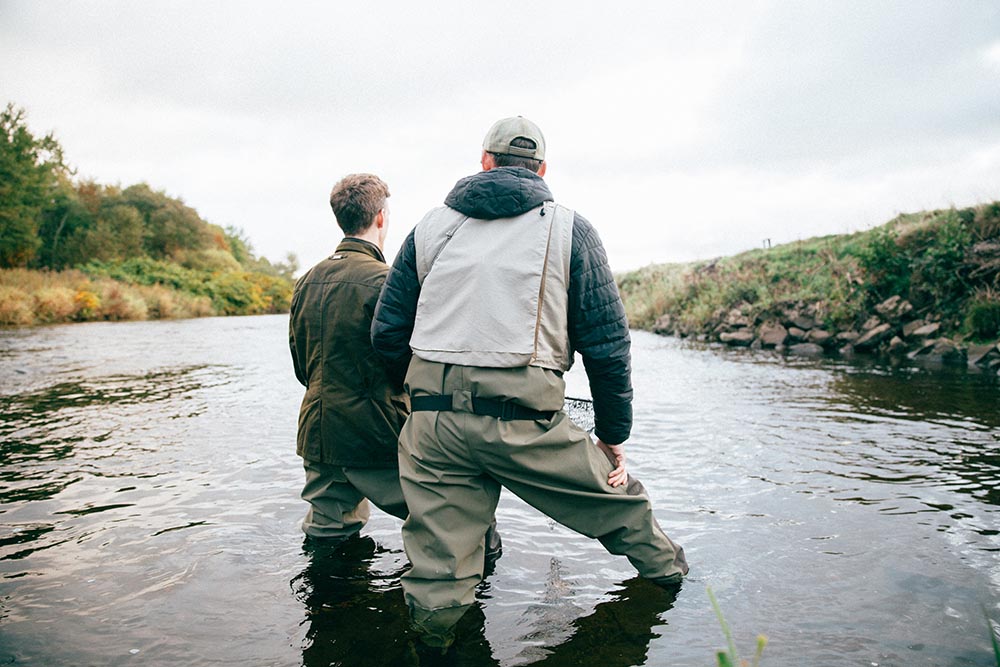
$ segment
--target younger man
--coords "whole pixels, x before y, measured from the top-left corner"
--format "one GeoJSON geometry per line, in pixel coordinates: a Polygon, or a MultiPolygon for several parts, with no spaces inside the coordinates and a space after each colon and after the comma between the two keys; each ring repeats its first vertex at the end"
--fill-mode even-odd
{"type": "Polygon", "coordinates": [[[372,350],[369,333],[375,305],[388,270],[382,251],[388,224],[388,186],[373,174],[350,174],[337,183],[330,194],[330,203],[344,237],[332,255],[317,264],[297,281],[291,303],[289,340],[296,378],[306,387],[298,422],[297,452],[303,459],[307,481],[300,495],[311,505],[301,527],[309,537],[341,540],[358,533],[369,518],[368,499],[385,512],[404,520],[408,513],[398,479],[397,440],[409,411],[409,399],[400,386],[393,386],[383,366],[372,350]]]}
{"type": "MultiPolygon", "coordinates": [[[[369,518],[368,501],[390,514],[404,520],[409,512],[400,487],[397,451],[400,431],[409,413],[410,401],[399,382],[392,382],[371,345],[370,330],[376,304],[388,271],[382,251],[388,224],[388,186],[373,174],[351,174],[335,184],[330,196],[331,206],[345,237],[332,255],[315,266],[297,281],[292,298],[289,333],[291,351],[296,378],[306,387],[298,422],[297,453],[303,458],[307,481],[300,496],[311,505],[301,527],[308,536],[341,541],[358,533],[369,518]]],[[[488,568],[502,554],[502,544],[492,517],[485,535],[486,553],[483,565],[488,568]]]]}

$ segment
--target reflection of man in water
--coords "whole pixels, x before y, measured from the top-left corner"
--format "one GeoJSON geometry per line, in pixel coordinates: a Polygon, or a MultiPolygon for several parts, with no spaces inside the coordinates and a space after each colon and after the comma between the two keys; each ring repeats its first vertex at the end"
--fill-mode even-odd
{"type": "Polygon", "coordinates": [[[473,601],[473,590],[482,577],[483,535],[499,499],[501,485],[569,528],[598,539],[611,553],[626,555],[642,576],[675,586],[688,571],[682,549],[668,538],[655,520],[645,488],[626,472],[624,446],[631,429],[630,339],[624,310],[599,237],[591,224],[570,209],[555,204],[543,177],[546,171],[544,138],[537,125],[520,117],[498,120],[486,135],[481,156],[482,171],[459,181],[440,207],[429,212],[405,241],[383,288],[372,331],[374,347],[397,371],[405,371],[413,411],[399,440],[402,487],[411,511],[402,531],[411,567],[402,580],[414,622],[430,643],[448,645],[451,628],[473,601]],[[563,412],[564,377],[577,351],[582,355],[594,398],[596,442],[563,412]]]}
{"type": "MultiPolygon", "coordinates": [[[[329,550],[321,546],[308,551],[305,569],[290,582],[293,591],[305,607],[306,620],[302,650],[303,667],[430,667],[441,664],[442,655],[420,655],[409,627],[408,613],[400,587],[397,555],[381,547],[367,535],[329,550]]],[[[492,659],[490,646],[484,635],[483,615],[469,614],[469,622],[463,628],[462,658],[457,664],[477,667],[497,667],[498,663],[492,659]]]]}
{"type": "MultiPolygon", "coordinates": [[[[346,667],[429,667],[437,665],[467,665],[477,667],[495,667],[499,664],[485,636],[485,617],[478,603],[463,617],[456,631],[459,638],[446,656],[432,652],[415,640],[409,628],[408,613],[396,572],[386,572],[378,561],[389,555],[367,536],[335,550],[312,549],[304,571],[291,582],[292,589],[305,606],[306,622],[302,661],[304,667],[339,665],[346,667]]],[[[654,629],[665,624],[661,616],[673,606],[676,591],[666,590],[638,577],[609,592],[590,614],[570,619],[537,616],[528,608],[524,623],[492,631],[501,643],[521,647],[515,662],[552,667],[592,664],[604,667],[623,667],[645,664],[651,640],[660,635],[654,629]]]]}
{"type": "Polygon", "coordinates": [[[557,621],[551,624],[545,616],[530,623],[533,630],[528,641],[523,639],[524,648],[518,658],[527,658],[540,653],[542,657],[527,664],[552,667],[562,666],[597,665],[601,667],[623,667],[646,664],[650,642],[660,635],[653,629],[666,624],[660,616],[673,607],[678,590],[662,588],[644,579],[637,577],[620,584],[622,588],[609,592],[607,600],[598,604],[590,614],[575,618],[567,624],[557,621]],[[564,633],[569,634],[552,647],[547,644],[547,637],[564,633]]]}
{"type": "Polygon", "coordinates": [[[372,174],[352,174],[335,184],[329,201],[344,237],[334,253],[303,275],[296,284],[291,303],[289,339],[296,378],[306,387],[298,422],[297,451],[304,463],[306,482],[301,494],[310,506],[301,529],[310,537],[343,539],[358,533],[369,518],[369,500],[382,510],[403,520],[408,514],[398,480],[397,439],[410,407],[408,397],[391,383],[383,367],[371,349],[369,330],[374,308],[388,269],[381,251],[388,227],[388,186],[372,174]]]}

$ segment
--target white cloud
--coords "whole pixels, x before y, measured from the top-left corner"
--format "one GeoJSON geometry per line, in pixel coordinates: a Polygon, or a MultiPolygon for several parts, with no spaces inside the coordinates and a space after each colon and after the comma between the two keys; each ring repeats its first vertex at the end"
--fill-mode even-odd
{"type": "Polygon", "coordinates": [[[89,3],[9,0],[0,4],[0,88],[27,111],[36,132],[54,130],[81,173],[105,182],[147,182],[187,201],[211,222],[243,226],[259,251],[276,260],[293,249],[307,266],[327,254],[339,237],[325,199],[334,181],[352,171],[373,171],[385,177],[393,192],[389,255],[428,207],[439,204],[456,179],[477,170],[481,136],[496,117],[524,114],[541,124],[549,140],[549,182],[558,199],[578,209],[599,227],[615,269],[731,253],[772,241],[847,231],[882,222],[896,211],[998,198],[1000,109],[1000,45],[992,31],[1000,10],[989,5],[772,3],[704,7],[693,3],[534,3],[518,0],[495,6],[450,1],[432,6],[386,1],[359,4],[297,3],[287,8],[256,2],[89,3]]]}
{"type": "Polygon", "coordinates": [[[984,48],[981,52],[982,61],[988,66],[999,72],[1000,72],[1000,41],[996,41],[984,48]]]}

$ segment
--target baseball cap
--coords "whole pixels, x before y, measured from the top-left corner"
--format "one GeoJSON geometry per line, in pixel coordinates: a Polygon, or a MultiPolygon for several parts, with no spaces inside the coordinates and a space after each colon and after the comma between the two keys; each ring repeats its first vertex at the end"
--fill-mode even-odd
{"type": "Polygon", "coordinates": [[[488,152],[498,154],[504,154],[544,161],[545,149],[545,142],[543,134],[536,124],[521,116],[500,119],[491,127],[484,140],[483,149],[488,152]],[[510,145],[513,140],[520,137],[531,140],[535,143],[536,148],[522,148],[510,145]]]}

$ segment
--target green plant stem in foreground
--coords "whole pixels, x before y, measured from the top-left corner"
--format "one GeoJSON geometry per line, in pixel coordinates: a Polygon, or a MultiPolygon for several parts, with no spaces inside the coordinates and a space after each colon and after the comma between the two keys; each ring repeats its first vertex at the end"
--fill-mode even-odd
{"type": "MultiPolygon", "coordinates": [[[[739,659],[734,640],[730,628],[725,620],[713,591],[709,585],[706,590],[714,611],[722,629],[728,645],[728,651],[718,651],[716,655],[719,667],[738,667],[745,664],[739,659]]],[[[752,665],[758,667],[768,639],[763,635],[758,635],[756,643],[756,649],[752,665]]]]}
{"type": "Polygon", "coordinates": [[[997,667],[1000,667],[1000,643],[997,638],[997,634],[993,627],[993,624],[984,606],[983,611],[990,633],[990,637],[994,654],[994,657],[997,667]]]}

